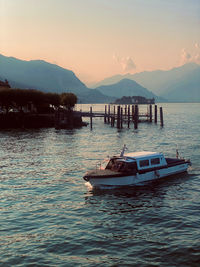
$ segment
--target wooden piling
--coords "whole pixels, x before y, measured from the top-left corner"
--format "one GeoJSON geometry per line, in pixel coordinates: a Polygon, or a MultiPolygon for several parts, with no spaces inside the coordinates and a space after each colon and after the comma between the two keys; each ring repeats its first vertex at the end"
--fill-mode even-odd
{"type": "Polygon", "coordinates": [[[105,110],[104,119],[104,123],[108,122],[107,121],[107,105],[105,105],[105,110]]]}
{"type": "Polygon", "coordinates": [[[127,118],[127,105],[125,105],[125,121],[127,118]]]}
{"type": "Polygon", "coordinates": [[[149,110],[149,117],[150,115],[149,120],[151,124],[152,122],[152,105],[150,103],[149,110]]]}
{"type": "Polygon", "coordinates": [[[117,128],[120,129],[120,106],[117,106],[117,128]]]}
{"type": "Polygon", "coordinates": [[[138,127],[138,105],[135,105],[134,119],[134,128],[137,129],[138,127]]]}
{"type": "Polygon", "coordinates": [[[115,121],[115,117],[113,116],[111,116],[111,127],[114,127],[115,121]]]}
{"type": "Polygon", "coordinates": [[[164,126],[163,115],[163,111],[161,106],[160,109],[160,124],[162,128],[164,126]]]}
{"type": "Polygon", "coordinates": [[[90,107],[90,127],[92,130],[92,107],[90,107]]]}
{"type": "Polygon", "coordinates": [[[120,120],[120,127],[122,130],[123,126],[123,107],[121,107],[120,120]]]}
{"type": "Polygon", "coordinates": [[[110,123],[110,105],[108,105],[108,117],[107,122],[110,123]]]}
{"type": "Polygon", "coordinates": [[[132,122],[134,122],[134,105],[132,105],[132,122]]]}
{"type": "Polygon", "coordinates": [[[114,127],[115,123],[115,106],[113,106],[113,112],[111,112],[111,126],[114,127]]]}
{"type": "Polygon", "coordinates": [[[128,128],[130,128],[130,105],[128,105],[128,128]]]}
{"type": "Polygon", "coordinates": [[[154,123],[157,123],[157,105],[155,105],[154,114],[154,123]]]}
{"type": "Polygon", "coordinates": [[[115,116],[113,116],[113,128],[115,125],[115,116]]]}

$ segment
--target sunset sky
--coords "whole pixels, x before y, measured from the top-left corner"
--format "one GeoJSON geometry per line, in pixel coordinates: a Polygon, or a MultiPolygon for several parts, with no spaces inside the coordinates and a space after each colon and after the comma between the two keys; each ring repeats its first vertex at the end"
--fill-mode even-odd
{"type": "Polygon", "coordinates": [[[191,61],[200,63],[200,0],[77,0],[0,0],[0,54],[7,56],[12,56],[23,60],[40,59],[57,64],[65,68],[70,69],[84,82],[88,84],[116,74],[134,73],[146,70],[162,69],[166,70],[191,61]]]}

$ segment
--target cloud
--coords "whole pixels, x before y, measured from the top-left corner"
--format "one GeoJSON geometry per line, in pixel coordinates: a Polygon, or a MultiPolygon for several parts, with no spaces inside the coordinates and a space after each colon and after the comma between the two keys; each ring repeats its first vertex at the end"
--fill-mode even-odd
{"type": "Polygon", "coordinates": [[[121,63],[123,70],[127,72],[127,71],[131,71],[135,69],[136,67],[136,66],[131,57],[127,57],[123,59],[121,63]]]}
{"type": "Polygon", "coordinates": [[[184,64],[190,62],[192,58],[190,53],[188,53],[185,49],[184,47],[181,51],[181,63],[184,64]]]}
{"type": "Polygon", "coordinates": [[[120,63],[120,57],[116,55],[116,53],[113,54],[113,59],[115,62],[120,63]]]}
{"type": "Polygon", "coordinates": [[[196,44],[194,45],[196,49],[200,49],[200,45],[198,43],[194,43],[196,44]]]}
{"type": "Polygon", "coordinates": [[[180,55],[181,53],[181,57],[180,61],[181,65],[184,64],[191,62],[196,62],[194,63],[200,64],[200,47],[199,43],[195,43],[192,50],[191,51],[193,52],[189,52],[184,48],[182,49],[180,55]]]}
{"type": "Polygon", "coordinates": [[[194,57],[194,62],[198,63],[199,65],[200,63],[200,53],[197,53],[194,57]]]}
{"type": "Polygon", "coordinates": [[[194,62],[198,63],[199,65],[200,63],[200,45],[198,43],[194,43],[196,44],[194,45],[196,49],[194,57],[194,62]]]}
{"type": "Polygon", "coordinates": [[[133,60],[130,56],[124,57],[122,57],[122,58],[118,56],[115,53],[113,56],[114,61],[121,65],[122,68],[124,72],[130,72],[136,69],[136,66],[133,60]]]}

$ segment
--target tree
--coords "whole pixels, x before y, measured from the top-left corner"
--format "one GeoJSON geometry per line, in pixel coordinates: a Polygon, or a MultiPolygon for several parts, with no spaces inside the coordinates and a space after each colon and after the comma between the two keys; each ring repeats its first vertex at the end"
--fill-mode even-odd
{"type": "Polygon", "coordinates": [[[61,97],[61,105],[65,106],[68,110],[70,110],[74,107],[77,102],[77,96],[75,94],[71,93],[62,93],[60,97],[61,97]]]}
{"type": "Polygon", "coordinates": [[[0,106],[1,108],[6,110],[7,114],[8,113],[10,109],[14,108],[18,109],[18,111],[22,112],[24,108],[24,107],[28,107],[28,105],[33,104],[36,108],[38,112],[44,111],[44,108],[47,112],[47,110],[52,111],[59,107],[61,104],[69,110],[72,110],[75,105],[77,102],[77,96],[72,93],[62,93],[61,95],[54,93],[45,93],[38,90],[30,89],[13,89],[6,87],[2,87],[1,85],[0,92],[0,106]],[[54,107],[50,107],[50,105],[52,106],[54,107]]]}
{"type": "Polygon", "coordinates": [[[28,101],[31,101],[28,99],[30,99],[28,90],[16,89],[12,89],[12,97],[15,107],[16,108],[20,111],[22,111],[25,106],[27,105],[28,101]]]}
{"type": "Polygon", "coordinates": [[[46,103],[51,105],[56,108],[58,108],[60,105],[60,99],[61,101],[60,96],[60,95],[56,93],[46,93],[45,95],[46,103]]]}
{"type": "Polygon", "coordinates": [[[13,99],[12,90],[9,88],[5,88],[1,87],[0,92],[0,104],[1,108],[6,110],[6,113],[10,112],[9,111],[13,106],[13,99]]]}

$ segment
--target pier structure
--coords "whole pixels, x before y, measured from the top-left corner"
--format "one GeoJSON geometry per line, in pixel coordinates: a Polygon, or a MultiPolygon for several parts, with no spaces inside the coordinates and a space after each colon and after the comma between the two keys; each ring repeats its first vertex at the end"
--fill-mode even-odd
{"type": "MultiPolygon", "coordinates": [[[[135,130],[136,129],[138,128],[138,123],[143,122],[147,122],[151,123],[154,121],[155,124],[157,124],[157,112],[158,108],[157,105],[152,105],[153,104],[147,105],[147,109],[146,112],[142,112],[138,109],[140,109],[140,105],[135,104],[133,105],[119,105],[107,104],[109,105],[105,105],[105,107],[104,112],[93,112],[92,107],[91,105],[89,112],[81,112],[81,116],[84,117],[89,117],[90,119],[90,127],[92,130],[93,124],[93,118],[104,118],[104,123],[106,124],[110,124],[112,128],[113,127],[117,127],[118,129],[122,129],[126,124],[129,129],[132,122],[135,130]],[[153,114],[153,106],[154,106],[154,117],[153,114]]],[[[162,128],[164,125],[163,114],[163,110],[161,106],[160,109],[160,124],[162,128]]]]}

